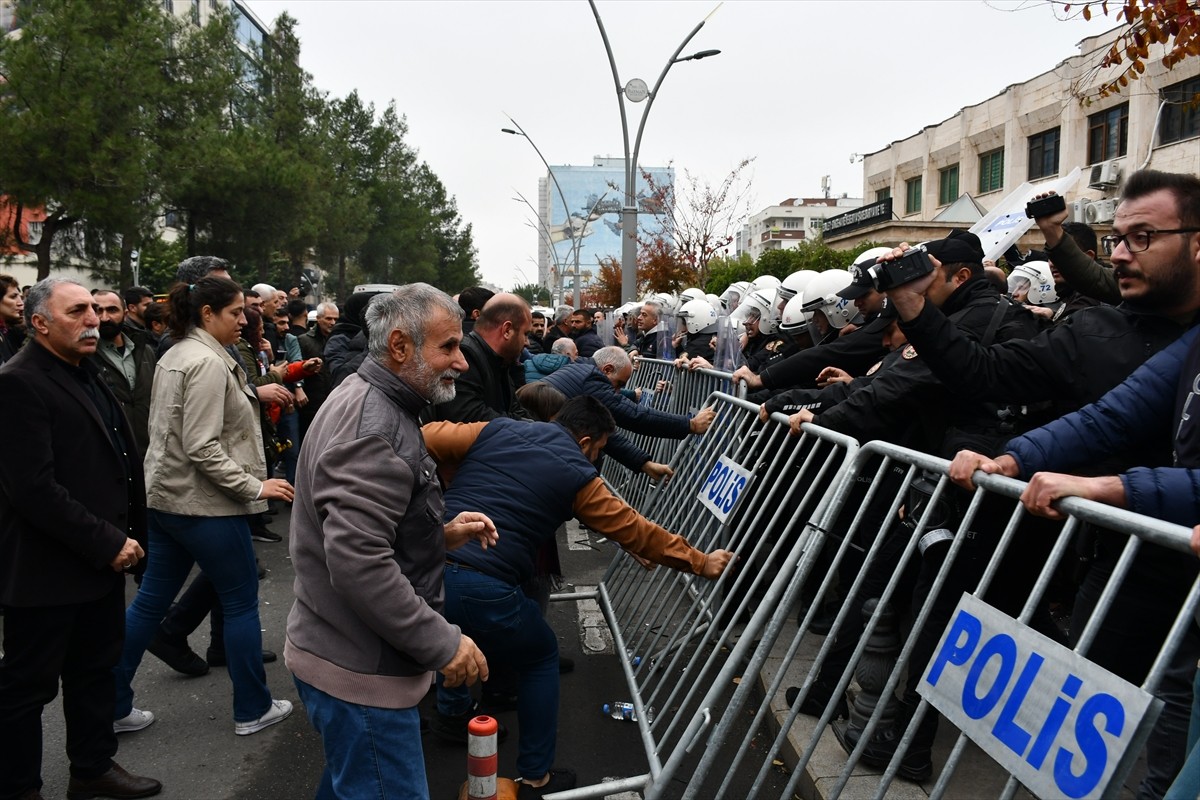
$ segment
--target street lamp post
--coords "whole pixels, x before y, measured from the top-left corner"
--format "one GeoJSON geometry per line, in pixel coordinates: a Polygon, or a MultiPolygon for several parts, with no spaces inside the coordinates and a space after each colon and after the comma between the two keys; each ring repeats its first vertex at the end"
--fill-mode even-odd
{"type": "MultiPolygon", "coordinates": [[[[564,193],[548,162],[536,144],[514,119],[508,117],[517,130],[502,127],[501,132],[524,137],[534,149],[546,168],[547,172],[554,184],[564,208],[564,213],[569,215],[569,211],[564,193]]],[[[579,277],[579,241],[582,237],[582,231],[579,237],[573,236],[572,248],[574,260],[574,307],[579,308],[581,304],[581,289],[579,277]]],[[[550,247],[553,253],[554,247],[551,239],[550,247]]],[[[552,221],[552,202],[551,205],[550,203],[552,221]]]]}
{"type": "Polygon", "coordinates": [[[625,158],[625,197],[622,212],[622,302],[636,301],[637,215],[636,183],[638,175],[638,159],[642,137],[649,112],[668,71],[675,63],[702,59],[720,54],[720,50],[704,50],[685,57],[679,55],[691,40],[720,7],[720,3],[687,35],[668,60],[652,88],[648,90],[643,80],[634,78],[622,87],[611,46],[594,0],[588,0],[595,18],[606,50],[612,73],[620,112],[625,158]],[[632,152],[630,148],[629,130],[624,98],[636,103],[649,99],[640,119],[632,152]]]}
{"type": "Polygon", "coordinates": [[[563,300],[562,280],[564,272],[560,261],[550,231],[536,208],[520,192],[516,192],[517,196],[512,199],[522,202],[530,209],[538,223],[536,229],[540,238],[549,250],[552,263],[557,277],[551,289],[551,293],[556,304],[561,304],[563,300]]]}

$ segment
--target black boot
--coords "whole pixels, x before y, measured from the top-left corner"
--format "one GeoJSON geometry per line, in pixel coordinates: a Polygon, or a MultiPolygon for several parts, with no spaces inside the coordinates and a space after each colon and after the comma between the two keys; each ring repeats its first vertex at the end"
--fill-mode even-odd
{"type": "MultiPolygon", "coordinates": [[[[911,742],[903,756],[897,772],[898,776],[909,781],[920,782],[927,780],[932,775],[932,764],[931,753],[938,726],[938,713],[932,706],[928,706],[911,742]]],[[[863,750],[862,763],[880,769],[886,768],[893,756],[916,709],[916,703],[901,702],[899,706],[899,716],[893,725],[874,735],[863,750]]]]}
{"type": "MultiPolygon", "coordinates": [[[[818,718],[823,714],[836,687],[819,679],[812,685],[807,696],[799,709],[800,713],[809,716],[818,718]]],[[[844,692],[839,700],[834,712],[832,719],[848,718],[848,706],[844,692]]],[[[800,687],[788,687],[785,692],[785,698],[789,706],[794,705],[800,691],[800,687]]]]}

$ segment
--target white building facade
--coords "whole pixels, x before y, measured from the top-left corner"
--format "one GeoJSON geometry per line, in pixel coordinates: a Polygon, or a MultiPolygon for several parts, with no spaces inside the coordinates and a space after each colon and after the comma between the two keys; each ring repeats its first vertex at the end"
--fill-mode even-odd
{"type": "Polygon", "coordinates": [[[839,215],[862,205],[862,198],[788,198],[751,216],[743,227],[736,240],[736,254],[748,253],[755,262],[765,251],[782,249],[795,249],[804,242],[820,238],[823,223],[826,217],[839,215]]]}
{"type": "Polygon", "coordinates": [[[1126,66],[1099,70],[1097,66],[1121,29],[1115,29],[1079,43],[1080,54],[1064,60],[1053,69],[1002,92],[865,157],[864,164],[864,197],[867,204],[891,200],[891,216],[844,233],[831,233],[826,239],[846,247],[865,240],[893,242],[934,238],[967,221],[947,210],[959,200],[986,211],[1026,181],[1035,185],[1066,176],[1079,166],[1083,177],[1067,196],[1077,219],[1104,231],[1109,224],[1123,177],[1140,168],[1200,175],[1200,109],[1187,103],[1200,92],[1200,58],[1188,58],[1169,71],[1161,65],[1162,46],[1153,46],[1141,77],[1118,94],[1097,100],[1095,90],[1126,66]]]}

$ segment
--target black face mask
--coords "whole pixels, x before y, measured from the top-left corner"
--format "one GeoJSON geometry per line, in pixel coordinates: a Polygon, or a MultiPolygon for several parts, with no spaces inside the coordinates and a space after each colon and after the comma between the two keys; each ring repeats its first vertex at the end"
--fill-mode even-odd
{"type": "Polygon", "coordinates": [[[98,330],[101,338],[107,341],[111,341],[121,334],[122,328],[121,323],[110,320],[104,320],[99,323],[98,330]]]}

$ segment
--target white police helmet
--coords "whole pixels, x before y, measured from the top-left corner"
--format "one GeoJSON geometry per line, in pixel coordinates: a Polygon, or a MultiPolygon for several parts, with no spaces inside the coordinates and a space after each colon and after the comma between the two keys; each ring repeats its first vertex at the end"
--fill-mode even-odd
{"type": "Polygon", "coordinates": [[[766,274],[758,277],[752,282],[751,287],[752,290],[776,289],[781,285],[781,281],[773,275],[766,274]]]}
{"type": "Polygon", "coordinates": [[[680,303],[682,304],[691,300],[704,299],[705,295],[702,289],[694,287],[690,287],[680,292],[680,303]]]}
{"type": "Polygon", "coordinates": [[[1029,261],[1014,267],[1008,278],[1009,293],[1011,294],[1027,287],[1028,291],[1024,301],[1028,304],[1041,306],[1055,303],[1058,299],[1052,274],[1048,262],[1044,261],[1029,261]]]}
{"type": "MultiPolygon", "coordinates": [[[[836,294],[851,283],[852,278],[848,270],[834,269],[821,272],[808,284],[802,295],[804,299],[803,310],[814,314],[818,311],[822,312],[833,329],[841,330],[856,315],[857,310],[851,301],[836,294]]],[[[817,344],[823,337],[814,330],[813,341],[817,344]]]]}
{"type": "Polygon", "coordinates": [[[759,330],[762,335],[772,335],[778,330],[779,316],[776,301],[776,289],[772,287],[766,290],[750,290],[736,310],[731,314],[730,319],[742,324],[753,317],[757,317],[759,321],[759,330]]]}
{"type": "Polygon", "coordinates": [[[654,295],[653,298],[659,305],[665,315],[672,315],[678,306],[677,299],[675,295],[669,293],[661,292],[654,295]]]}
{"type": "Polygon", "coordinates": [[[803,291],[812,279],[820,273],[813,270],[800,270],[790,274],[782,281],[778,290],[779,298],[784,301],[788,301],[803,291]]]}
{"type": "Polygon", "coordinates": [[[734,311],[751,287],[751,283],[744,281],[735,281],[728,286],[720,296],[720,300],[725,309],[729,311],[734,311]]]}
{"type": "Polygon", "coordinates": [[[788,300],[782,312],[779,325],[779,330],[786,333],[794,333],[804,330],[812,319],[812,313],[803,310],[805,300],[802,292],[788,300]]]}
{"type": "Polygon", "coordinates": [[[719,316],[724,315],[724,307],[718,295],[711,293],[706,293],[705,298],[715,310],[719,316]]]}
{"type": "Polygon", "coordinates": [[[677,318],[684,323],[689,334],[710,333],[715,333],[718,319],[718,314],[706,298],[688,300],[679,309],[676,314],[677,318]]]}

